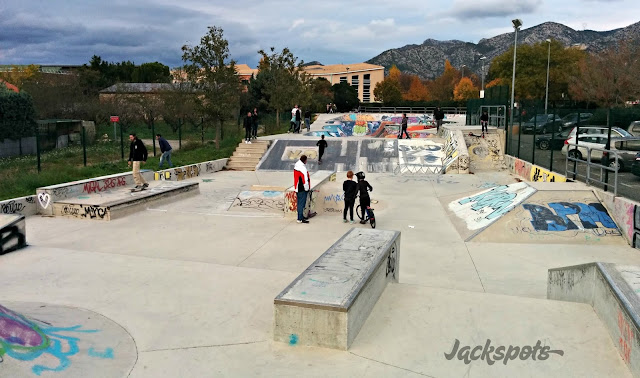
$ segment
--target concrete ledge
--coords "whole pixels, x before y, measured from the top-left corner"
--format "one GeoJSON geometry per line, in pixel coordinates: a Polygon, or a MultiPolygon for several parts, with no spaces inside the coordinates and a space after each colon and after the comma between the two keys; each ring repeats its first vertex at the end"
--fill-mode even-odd
{"type": "MultiPolygon", "coordinates": [[[[311,174],[310,178],[311,186],[303,214],[305,216],[318,211],[316,205],[317,200],[320,196],[320,189],[321,185],[327,182],[336,180],[336,171],[318,171],[311,174]]],[[[285,216],[289,216],[292,217],[297,216],[297,193],[294,186],[290,186],[285,192],[285,204],[284,208],[285,216]]]]}
{"type": "Polygon", "coordinates": [[[510,155],[504,155],[504,161],[508,170],[512,173],[528,181],[535,182],[566,182],[567,180],[565,176],[548,170],[540,166],[532,164],[529,162],[510,155]]]}
{"type": "Polygon", "coordinates": [[[154,180],[181,181],[190,178],[198,177],[202,174],[218,172],[226,166],[228,159],[224,158],[211,161],[208,161],[180,167],[176,167],[164,170],[156,171],[154,174],[154,180]]]}
{"type": "Polygon", "coordinates": [[[147,190],[133,193],[123,192],[119,198],[113,198],[105,200],[101,197],[89,198],[88,200],[60,201],[53,203],[52,207],[53,211],[53,215],[81,219],[110,221],[138,211],[147,205],[152,201],[155,205],[162,201],[172,201],[195,195],[199,193],[199,184],[195,182],[190,182],[186,183],[177,183],[169,185],[159,185],[155,187],[151,187],[147,190]]]}
{"type": "Polygon", "coordinates": [[[0,255],[26,247],[26,238],[25,215],[14,215],[0,214],[0,255]]]}
{"type": "MultiPolygon", "coordinates": [[[[53,216],[53,203],[83,194],[88,195],[95,193],[101,193],[129,186],[133,187],[135,185],[132,172],[125,172],[123,173],[64,183],[40,188],[36,189],[37,207],[39,214],[53,216]]],[[[147,170],[141,170],[141,173],[145,180],[149,181],[153,181],[153,171],[147,170]]]]}
{"type": "Polygon", "coordinates": [[[550,299],[586,303],[591,305],[609,333],[624,362],[630,370],[633,376],[640,377],[640,299],[637,294],[640,290],[640,266],[628,266],[597,262],[588,264],[559,268],[549,270],[547,297],[550,299]]]}
{"type": "Polygon", "coordinates": [[[469,160],[470,162],[468,151],[462,131],[453,129],[445,126],[443,132],[445,140],[443,164],[443,172],[446,173],[469,174],[469,160]]]}
{"type": "Polygon", "coordinates": [[[27,216],[37,214],[36,195],[32,195],[30,196],[20,197],[2,201],[0,201],[0,214],[19,214],[27,216]]]}
{"type": "Polygon", "coordinates": [[[350,230],[312,264],[274,299],[274,339],[278,341],[311,346],[319,346],[347,350],[357,335],[389,281],[399,282],[400,232],[368,229],[354,229],[350,230]]]}

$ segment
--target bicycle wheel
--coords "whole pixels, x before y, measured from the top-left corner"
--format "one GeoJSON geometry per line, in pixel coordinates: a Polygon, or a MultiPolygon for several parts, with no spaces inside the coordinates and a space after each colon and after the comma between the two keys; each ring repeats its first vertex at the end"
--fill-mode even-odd
{"type": "Polygon", "coordinates": [[[363,220],[365,215],[367,214],[363,213],[361,205],[359,205],[356,207],[356,211],[357,217],[361,220],[363,220]]]}
{"type": "Polygon", "coordinates": [[[373,210],[369,210],[371,218],[370,216],[369,221],[372,228],[374,228],[376,227],[375,216],[373,212],[373,210]]]}

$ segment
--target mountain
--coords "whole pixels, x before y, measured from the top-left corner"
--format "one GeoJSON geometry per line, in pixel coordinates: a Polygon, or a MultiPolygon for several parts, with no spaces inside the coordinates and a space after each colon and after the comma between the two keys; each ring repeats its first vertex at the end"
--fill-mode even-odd
{"type": "MultiPolygon", "coordinates": [[[[514,32],[502,34],[488,39],[482,39],[476,44],[457,40],[439,41],[432,39],[427,39],[420,45],[413,44],[398,48],[388,50],[367,61],[367,63],[384,66],[386,72],[394,64],[404,73],[415,74],[424,79],[432,79],[441,75],[444,70],[444,63],[447,58],[455,68],[460,69],[464,65],[479,76],[482,70],[482,61],[480,57],[485,56],[485,72],[488,71],[488,65],[492,59],[508,50],[514,44],[514,32]]],[[[590,30],[577,31],[562,24],[551,22],[547,22],[518,32],[518,44],[532,44],[542,42],[548,39],[553,39],[561,42],[566,46],[578,45],[590,52],[600,51],[622,40],[640,40],[640,22],[631,25],[624,28],[601,32],[590,30]]]]}

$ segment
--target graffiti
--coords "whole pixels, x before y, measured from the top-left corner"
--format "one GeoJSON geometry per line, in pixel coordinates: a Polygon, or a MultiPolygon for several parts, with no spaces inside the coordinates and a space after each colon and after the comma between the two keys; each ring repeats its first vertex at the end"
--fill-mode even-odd
{"type": "Polygon", "coordinates": [[[288,205],[288,211],[291,212],[296,212],[297,210],[297,193],[294,191],[290,191],[285,193],[285,200],[288,205]]]}
{"type": "Polygon", "coordinates": [[[566,177],[550,171],[544,169],[537,166],[532,166],[530,176],[530,181],[535,182],[566,182],[566,177]]]}
{"type": "MultiPolygon", "coordinates": [[[[123,186],[127,186],[126,177],[117,177],[115,178],[111,178],[105,179],[101,181],[93,181],[85,183],[83,187],[83,192],[88,194],[101,192],[123,186]]],[[[57,196],[55,192],[53,196],[57,196]]]]}
{"type": "Polygon", "coordinates": [[[14,200],[10,200],[10,201],[0,204],[0,213],[7,214],[12,214],[21,212],[25,207],[25,205],[21,203],[14,200]]]}
{"type": "Polygon", "coordinates": [[[84,208],[84,212],[83,217],[92,219],[101,218],[99,219],[104,219],[107,214],[107,208],[98,206],[96,205],[92,205],[90,206],[85,206],[84,208]]]}
{"type": "Polygon", "coordinates": [[[386,277],[388,277],[390,273],[394,279],[396,279],[395,271],[396,263],[396,244],[394,243],[389,253],[387,260],[386,273],[386,277]]]}
{"type": "Polygon", "coordinates": [[[51,189],[51,194],[56,198],[66,198],[78,190],[74,188],[69,186],[65,186],[63,187],[55,188],[51,189]]]}
{"type": "Polygon", "coordinates": [[[176,168],[175,167],[174,172],[177,178],[177,181],[182,181],[182,180],[190,178],[199,176],[200,172],[200,169],[198,165],[192,165],[186,167],[180,168],[176,168]]]}
{"type": "Polygon", "coordinates": [[[49,194],[45,192],[42,192],[37,194],[38,199],[39,203],[42,208],[47,209],[50,203],[50,196],[49,194]]]}
{"type": "MultiPolygon", "coordinates": [[[[13,224],[14,225],[7,226],[0,229],[0,255],[22,248],[26,245],[26,238],[23,230],[17,225],[13,224]]],[[[0,363],[2,358],[1,349],[1,340],[0,343],[0,363]]],[[[2,328],[0,322],[0,329],[2,328]]]]}
{"type": "Polygon", "coordinates": [[[25,201],[28,203],[35,204],[35,196],[27,196],[29,197],[25,197],[25,201]]]}
{"type": "Polygon", "coordinates": [[[482,192],[476,195],[464,198],[454,201],[449,204],[449,209],[459,217],[466,221],[467,225],[470,230],[476,230],[487,226],[512,209],[534,193],[535,189],[529,186],[525,183],[517,183],[515,184],[498,186],[482,192]]]}
{"type": "MultiPolygon", "coordinates": [[[[524,204],[523,206],[530,214],[532,218],[531,223],[536,231],[558,231],[581,230],[589,230],[601,228],[596,224],[600,223],[603,227],[616,230],[615,235],[621,235],[617,229],[615,222],[611,219],[606,210],[600,203],[591,203],[587,204],[581,203],[558,202],[547,204],[551,209],[541,205],[535,204],[524,204]],[[571,220],[568,216],[574,216],[571,220]],[[578,219],[574,218],[577,214],[578,219]]],[[[606,232],[601,232],[600,235],[606,235],[606,232]]]]}
{"type": "Polygon", "coordinates": [[[344,193],[338,193],[336,194],[325,195],[324,198],[324,202],[336,203],[336,204],[340,202],[344,202],[344,193]]]}
{"type": "Polygon", "coordinates": [[[522,177],[529,178],[531,173],[531,164],[527,162],[520,159],[514,158],[514,173],[522,177]]]}
{"type": "MultiPolygon", "coordinates": [[[[79,325],[68,327],[55,327],[42,321],[28,318],[5,307],[0,304],[0,364],[5,356],[21,361],[34,362],[31,370],[34,374],[39,376],[44,372],[63,372],[73,363],[70,358],[76,356],[80,351],[79,345],[81,341],[79,337],[66,335],[70,333],[77,334],[87,334],[100,332],[97,330],[84,329],[79,325]],[[42,360],[48,364],[34,364],[36,360],[42,356],[47,356],[42,360]]],[[[103,352],[95,352],[88,355],[95,358],[106,358],[113,359],[114,354],[112,348],[108,348],[103,352]]]]}
{"type": "Polygon", "coordinates": [[[342,213],[342,211],[341,209],[329,208],[324,208],[323,210],[324,212],[335,213],[342,213]]]}
{"type": "Polygon", "coordinates": [[[79,216],[80,211],[81,210],[73,206],[66,205],[61,209],[62,215],[72,216],[76,217],[79,216]]]}
{"type": "Polygon", "coordinates": [[[619,351],[625,363],[630,364],[630,356],[632,351],[632,347],[635,335],[635,328],[631,326],[620,309],[618,309],[618,323],[619,337],[618,341],[619,351]]]}
{"type": "Polygon", "coordinates": [[[313,160],[317,160],[318,156],[318,151],[316,147],[306,146],[299,147],[293,146],[287,146],[284,150],[281,160],[284,161],[294,161],[299,159],[302,155],[306,155],[308,159],[313,160]]]}
{"type": "Polygon", "coordinates": [[[212,172],[216,172],[216,169],[213,164],[214,163],[208,162],[205,165],[205,172],[209,173],[212,172]]]}
{"type": "Polygon", "coordinates": [[[634,211],[634,219],[633,238],[631,239],[632,245],[633,248],[640,249],[640,206],[635,205],[634,207],[633,205],[634,211]]]}
{"type": "Polygon", "coordinates": [[[239,200],[238,204],[233,204],[236,206],[248,209],[263,211],[270,210],[277,210],[281,211],[284,210],[284,199],[255,198],[251,198],[241,199],[238,197],[237,199],[239,200]]]}

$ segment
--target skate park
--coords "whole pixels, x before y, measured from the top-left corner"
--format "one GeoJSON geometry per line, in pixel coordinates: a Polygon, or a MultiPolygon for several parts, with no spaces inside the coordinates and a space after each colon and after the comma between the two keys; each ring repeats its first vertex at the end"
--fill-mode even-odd
{"type": "MultiPolygon", "coordinates": [[[[446,124],[439,134],[429,127],[419,133],[430,135],[406,140],[361,133],[329,138],[322,165],[317,162],[316,135],[286,134],[262,138],[270,145],[253,171],[223,170],[225,162],[168,172],[144,173],[158,197],[141,200],[122,190],[129,177],[107,178],[40,190],[24,203],[29,212],[11,220],[13,234],[23,236],[28,246],[0,255],[0,273],[4,289],[0,299],[0,325],[21,330],[19,336],[0,332],[3,350],[0,376],[145,377],[182,376],[399,376],[403,377],[638,376],[636,275],[640,261],[634,242],[638,223],[635,205],[581,183],[544,171],[502,153],[501,130],[491,128],[485,139],[468,135],[480,127],[464,126],[464,119],[446,124]],[[372,187],[377,226],[342,223],[342,186],[347,170],[364,171],[372,187]],[[296,224],[292,206],[292,167],[301,154],[307,154],[313,188],[308,210],[317,213],[308,224],[296,224]],[[488,345],[516,353],[490,362],[483,352],[488,345]],[[98,223],[85,208],[114,209],[115,216],[98,223]],[[557,352],[536,360],[530,357],[536,344],[557,352]],[[327,275],[313,268],[326,267],[327,275]]],[[[321,115],[310,128],[319,133],[340,114],[321,115]]]]}

